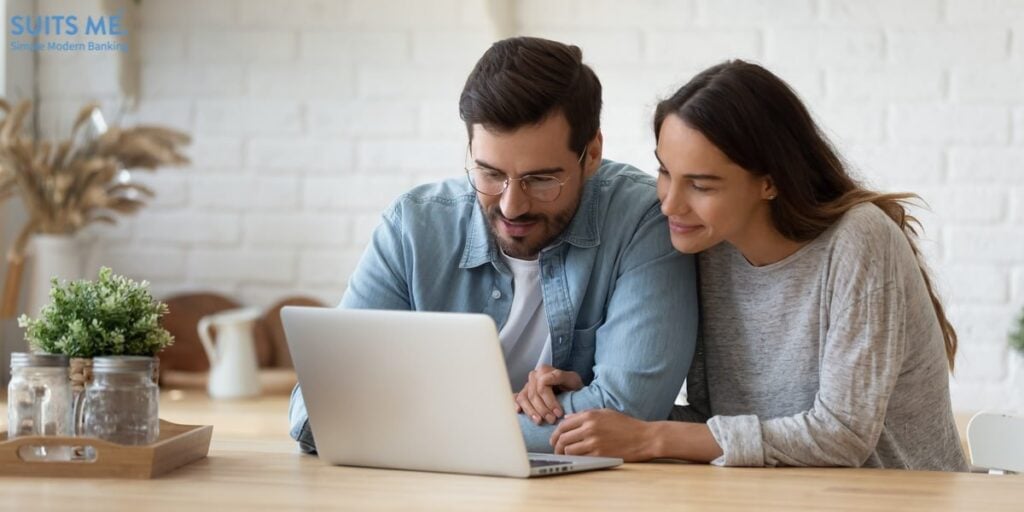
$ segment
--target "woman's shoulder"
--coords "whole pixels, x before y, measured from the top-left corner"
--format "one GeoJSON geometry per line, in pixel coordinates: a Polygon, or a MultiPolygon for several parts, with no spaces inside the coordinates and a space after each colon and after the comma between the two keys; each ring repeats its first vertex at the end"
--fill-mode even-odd
{"type": "Polygon", "coordinates": [[[835,235],[840,238],[855,236],[863,239],[887,239],[895,235],[902,235],[902,230],[899,225],[880,208],[871,202],[857,205],[849,209],[837,222],[835,226],[835,235]]]}
{"type": "Polygon", "coordinates": [[[910,250],[905,233],[902,227],[879,207],[872,203],[865,203],[853,207],[844,214],[828,232],[829,242],[833,253],[847,254],[858,259],[876,260],[883,257],[896,255],[910,250]]]}
{"type": "Polygon", "coordinates": [[[900,281],[902,276],[917,272],[918,262],[907,236],[902,227],[880,208],[871,202],[852,207],[833,227],[829,241],[831,274],[840,282],[848,279],[861,281],[870,288],[900,281]]]}

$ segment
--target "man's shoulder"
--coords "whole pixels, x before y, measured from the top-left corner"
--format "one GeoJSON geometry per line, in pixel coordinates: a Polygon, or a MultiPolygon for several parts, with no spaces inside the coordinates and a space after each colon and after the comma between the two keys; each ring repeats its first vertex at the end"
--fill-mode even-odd
{"type": "Polygon", "coordinates": [[[393,201],[384,214],[394,221],[403,222],[415,218],[421,221],[447,223],[451,222],[453,213],[458,218],[460,213],[471,214],[475,199],[475,195],[465,179],[453,178],[442,181],[419,185],[402,194],[393,201]]]}
{"type": "Polygon", "coordinates": [[[595,201],[601,224],[605,225],[626,222],[632,224],[657,216],[660,211],[655,178],[631,165],[605,160],[587,185],[593,189],[589,199],[595,201]]]}
{"type": "Polygon", "coordinates": [[[591,180],[596,185],[609,191],[623,191],[647,195],[656,194],[656,181],[653,176],[631,165],[605,159],[591,180]]]}

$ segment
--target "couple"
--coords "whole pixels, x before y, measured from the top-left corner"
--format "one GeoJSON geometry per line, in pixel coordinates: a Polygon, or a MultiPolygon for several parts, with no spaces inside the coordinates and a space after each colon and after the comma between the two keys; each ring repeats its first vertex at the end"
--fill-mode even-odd
{"type": "MultiPolygon", "coordinates": [[[[912,195],[873,193],[853,180],[796,95],[777,77],[757,65],[734,61],[707,69],[657,106],[654,121],[658,179],[629,166],[602,159],[601,85],[576,46],[521,36],[497,42],[482,57],[468,78],[458,105],[469,136],[465,176],[406,192],[386,211],[344,294],[340,307],[485,313],[495,319],[528,450],[564,454],[615,456],[631,461],[674,458],[733,466],[858,466],[962,471],[967,469],[951,411],[947,373],[952,367],[957,341],[921,263],[903,201],[912,195]],[[672,407],[685,377],[690,405],[672,407]]],[[[316,451],[299,387],[290,405],[291,434],[305,451],[316,451]]]]}

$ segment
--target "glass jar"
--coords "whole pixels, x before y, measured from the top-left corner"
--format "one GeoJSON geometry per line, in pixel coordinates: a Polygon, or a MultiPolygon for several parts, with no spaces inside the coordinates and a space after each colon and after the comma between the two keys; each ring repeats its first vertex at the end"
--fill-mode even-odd
{"type": "Polygon", "coordinates": [[[92,368],[92,382],[88,384],[84,392],[80,411],[83,436],[89,436],[124,445],[142,445],[154,443],[159,438],[158,389],[152,378],[154,358],[136,356],[94,357],[92,368]]]}
{"type": "Polygon", "coordinates": [[[11,378],[8,388],[8,437],[13,438],[21,436],[69,436],[74,435],[71,390],[68,372],[68,358],[63,355],[18,352],[11,355],[11,378]]]}

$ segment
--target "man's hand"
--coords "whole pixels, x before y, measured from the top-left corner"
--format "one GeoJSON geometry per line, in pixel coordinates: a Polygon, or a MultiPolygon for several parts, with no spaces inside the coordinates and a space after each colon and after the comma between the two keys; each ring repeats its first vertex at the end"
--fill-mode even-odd
{"type": "Polygon", "coordinates": [[[555,454],[621,457],[627,462],[646,461],[656,457],[653,446],[655,440],[653,423],[642,421],[610,409],[595,409],[567,416],[555,430],[550,439],[555,454]]]}
{"type": "Polygon", "coordinates": [[[583,385],[581,377],[576,372],[560,370],[548,365],[542,365],[529,373],[528,381],[521,391],[515,395],[516,411],[527,414],[535,424],[549,423],[553,424],[565,414],[556,397],[557,393],[581,389],[583,385]]]}

